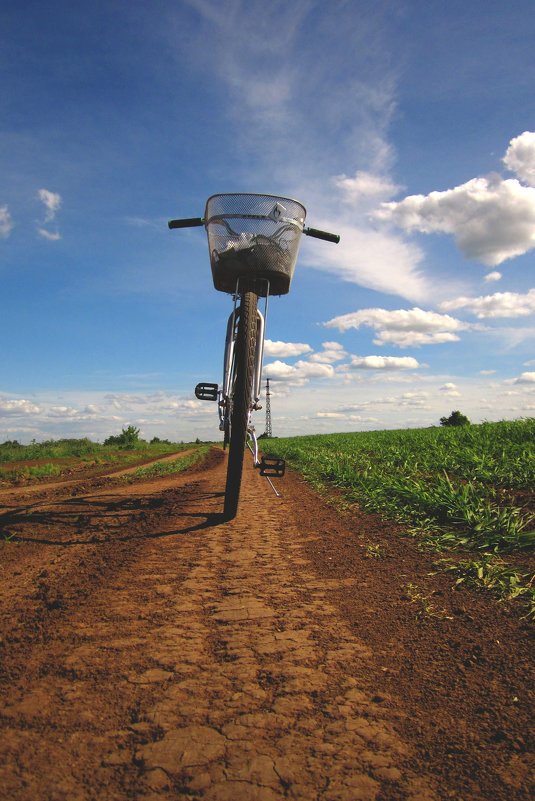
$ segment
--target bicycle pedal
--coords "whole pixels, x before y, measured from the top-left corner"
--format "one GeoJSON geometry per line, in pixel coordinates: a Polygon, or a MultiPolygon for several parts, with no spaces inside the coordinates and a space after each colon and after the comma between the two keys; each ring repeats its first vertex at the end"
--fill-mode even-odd
{"type": "Polygon", "coordinates": [[[217,401],[218,395],[218,384],[208,383],[198,383],[195,388],[195,396],[200,400],[217,401]]]}
{"type": "Polygon", "coordinates": [[[281,459],[263,457],[259,464],[260,474],[262,476],[279,478],[284,476],[285,472],[285,460],[281,459]]]}

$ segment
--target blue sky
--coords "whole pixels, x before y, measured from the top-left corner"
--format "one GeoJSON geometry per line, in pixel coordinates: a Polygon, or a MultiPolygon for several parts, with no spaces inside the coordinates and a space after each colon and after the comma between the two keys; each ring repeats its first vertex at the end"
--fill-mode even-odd
{"type": "Polygon", "coordinates": [[[146,435],[182,440],[218,437],[215,406],[195,400],[192,389],[198,380],[221,381],[222,342],[230,298],[213,290],[203,228],[168,232],[168,218],[202,216],[207,196],[219,192],[265,192],[298,198],[307,207],[307,224],[341,233],[340,245],[304,240],[290,294],[270,302],[265,374],[272,378],[273,430],[278,435],[431,425],[457,408],[476,421],[532,416],[535,405],[535,85],[533,0],[350,2],[206,0],[139,2],[3,2],[0,6],[0,216],[0,441],[86,436],[99,440],[133,423],[146,435]]]}

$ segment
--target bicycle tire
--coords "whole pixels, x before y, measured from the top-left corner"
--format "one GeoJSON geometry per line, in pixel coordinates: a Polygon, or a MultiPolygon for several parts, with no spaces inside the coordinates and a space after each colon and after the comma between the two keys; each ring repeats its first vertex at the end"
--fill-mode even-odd
{"type": "Polygon", "coordinates": [[[224,508],[225,520],[233,519],[237,513],[242,477],[244,454],[247,437],[247,426],[254,369],[257,329],[257,309],[258,295],[252,291],[244,291],[241,298],[240,310],[235,348],[233,392],[230,426],[230,438],[224,508]]]}

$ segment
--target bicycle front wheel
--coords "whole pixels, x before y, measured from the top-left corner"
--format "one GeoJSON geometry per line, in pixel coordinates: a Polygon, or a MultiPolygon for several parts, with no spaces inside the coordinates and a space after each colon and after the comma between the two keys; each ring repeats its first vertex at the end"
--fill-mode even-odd
{"type": "Polygon", "coordinates": [[[253,291],[245,291],[242,295],[239,313],[238,327],[235,345],[235,352],[231,415],[230,420],[230,439],[224,509],[225,519],[231,519],[236,516],[240,492],[244,455],[247,437],[247,427],[250,409],[256,347],[257,327],[257,306],[258,296],[253,291]]]}

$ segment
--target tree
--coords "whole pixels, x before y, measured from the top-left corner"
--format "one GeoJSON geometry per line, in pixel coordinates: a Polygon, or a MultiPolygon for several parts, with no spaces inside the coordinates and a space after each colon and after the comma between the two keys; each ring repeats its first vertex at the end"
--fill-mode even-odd
{"type": "Polygon", "coordinates": [[[443,426],[463,426],[470,425],[470,420],[463,414],[458,410],[451,412],[450,417],[440,417],[440,424],[443,426]]]}
{"type": "Polygon", "coordinates": [[[127,428],[123,428],[121,434],[109,437],[104,441],[104,445],[115,445],[124,448],[132,448],[138,445],[140,429],[130,424],[127,428]]]}

